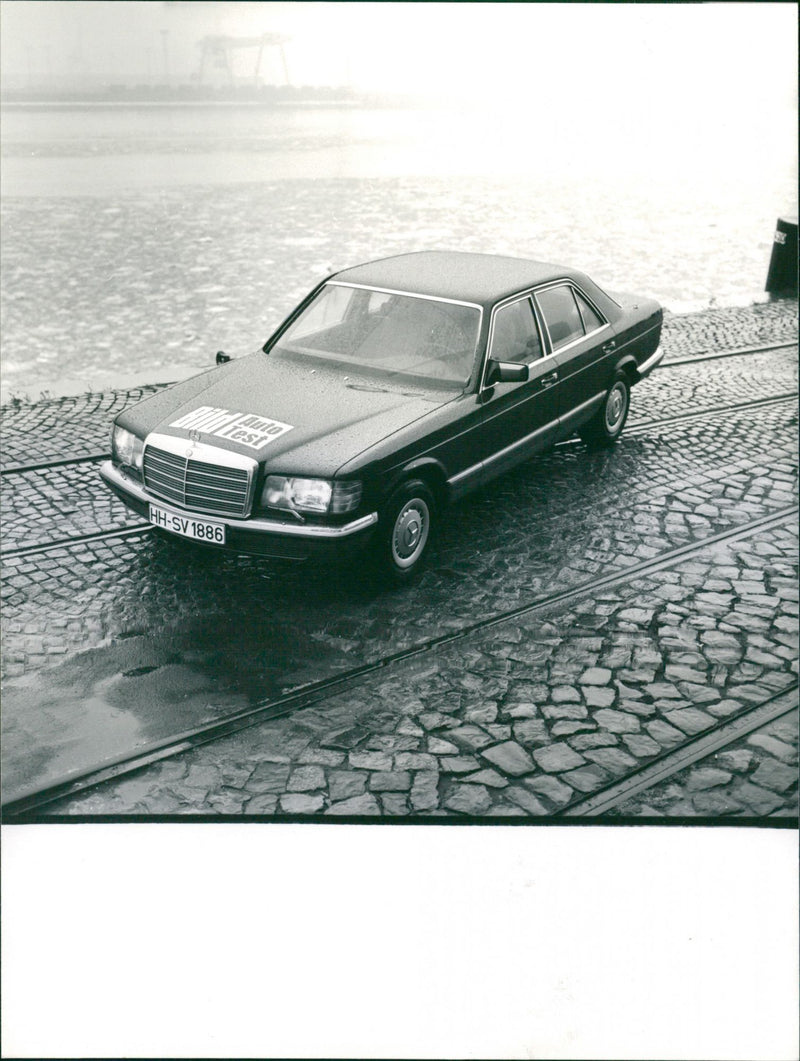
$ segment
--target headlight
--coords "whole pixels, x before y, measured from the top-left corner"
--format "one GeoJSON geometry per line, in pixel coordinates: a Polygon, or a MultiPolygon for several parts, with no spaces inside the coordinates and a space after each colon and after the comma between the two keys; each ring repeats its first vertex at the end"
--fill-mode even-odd
{"type": "Polygon", "coordinates": [[[262,492],[261,506],[301,512],[322,514],[326,513],[339,514],[355,510],[360,503],[362,490],[361,483],[356,481],[336,481],[278,476],[268,476],[262,492]]]}
{"type": "Polygon", "coordinates": [[[112,431],[112,458],[114,462],[129,466],[141,470],[143,454],[143,441],[134,434],[114,424],[112,431]]]}

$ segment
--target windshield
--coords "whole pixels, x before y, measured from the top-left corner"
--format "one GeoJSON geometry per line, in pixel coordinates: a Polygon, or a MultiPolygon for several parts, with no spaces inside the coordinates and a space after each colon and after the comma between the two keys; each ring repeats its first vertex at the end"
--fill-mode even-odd
{"type": "Polygon", "coordinates": [[[349,368],[412,376],[464,385],[470,379],[480,321],[480,310],[476,307],[363,288],[334,285],[326,285],[269,352],[281,356],[299,354],[341,363],[349,368]]]}

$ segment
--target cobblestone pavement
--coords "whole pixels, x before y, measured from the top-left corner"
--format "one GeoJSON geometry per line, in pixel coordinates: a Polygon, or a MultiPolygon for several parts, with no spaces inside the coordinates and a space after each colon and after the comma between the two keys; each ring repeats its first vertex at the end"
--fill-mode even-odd
{"type": "Polygon", "coordinates": [[[756,398],[766,398],[796,391],[798,370],[797,347],[767,353],[742,357],[680,365],[657,372],[642,385],[633,390],[628,429],[640,423],[669,416],[677,416],[723,405],[751,402],[756,398]]]}
{"type": "MultiPolygon", "coordinates": [[[[290,717],[266,723],[51,808],[51,813],[83,814],[168,813],[527,816],[550,815],[700,733],[796,683],[797,600],[795,527],[790,525],[702,550],[693,560],[665,568],[563,607],[517,617],[418,660],[409,660],[362,682],[356,691],[330,696],[290,717]]],[[[750,750],[719,753],[714,769],[702,764],[678,775],[679,801],[668,786],[655,805],[671,814],[759,816],[793,813],[796,803],[796,721],[771,724],[742,743],[750,750]],[[707,792],[731,782],[732,793],[707,792]]]]}
{"type": "Polygon", "coordinates": [[[666,316],[662,336],[662,345],[666,352],[666,360],[729,349],[788,341],[793,343],[797,337],[797,303],[793,300],[778,300],[746,307],[722,307],[692,314],[666,316]]]}
{"type": "Polygon", "coordinates": [[[9,475],[3,486],[3,549],[8,550],[111,529],[141,526],[141,518],[116,500],[100,479],[95,464],[74,464],[9,475]]]}
{"type": "Polygon", "coordinates": [[[797,816],[798,728],[796,715],[789,719],[779,719],[732,743],[724,749],[675,774],[668,780],[652,787],[640,797],[622,802],[609,814],[613,817],[640,817],[712,815],[717,816],[797,816]]]}
{"type": "Polygon", "coordinates": [[[20,401],[4,405],[1,410],[0,437],[2,468],[103,453],[110,450],[110,424],[123,409],[148,397],[160,388],[153,386],[144,386],[122,391],[110,391],[106,393],[92,393],[31,403],[20,401]]]}
{"type": "MultiPolygon", "coordinates": [[[[42,729],[91,758],[166,736],[246,706],[398,652],[518,606],[654,558],[785,510],[796,501],[796,403],[735,409],[637,430],[636,423],[783,394],[796,387],[796,350],[678,366],[658,374],[634,391],[635,420],[612,452],[590,453],[580,443],[561,446],[491,485],[455,508],[423,575],[414,586],[387,594],[349,574],[185,551],[148,533],[5,559],[4,578],[5,748],[31,749],[42,729]]],[[[600,610],[588,617],[572,603],[546,618],[539,613],[402,665],[404,677],[372,677],[356,690],[272,722],[71,801],[60,813],[165,813],[546,814],[619,775],[710,726],[793,682],[797,620],[793,534],[780,526],[708,548],[726,557],[699,571],[697,558],[615,587],[589,601],[600,610]],[[730,636],[741,653],[737,660],[711,662],[704,632],[730,636]],[[675,626],[686,639],[679,659],[657,632],[675,626]],[[241,759],[234,784],[214,749],[241,759]],[[273,770],[275,787],[253,790],[253,776],[273,770]],[[614,663],[616,643],[632,645],[627,663],[614,663]],[[341,797],[342,775],[351,773],[354,791],[341,797]],[[696,673],[670,678],[665,669],[678,666],[696,673]],[[432,805],[411,793],[427,784],[432,805]],[[644,665],[645,642],[660,660],[644,665]],[[195,779],[218,778],[200,793],[195,779]],[[674,694],[650,689],[671,684],[674,694]]],[[[5,482],[4,549],[40,539],[55,508],[75,502],[53,537],[124,524],[91,467],[8,476],[5,482]]],[[[730,814],[785,813],[795,795],[789,787],[776,807],[761,812],[733,797],[730,814]]],[[[679,339],[684,344],[722,326],[698,314],[679,339]]]]}

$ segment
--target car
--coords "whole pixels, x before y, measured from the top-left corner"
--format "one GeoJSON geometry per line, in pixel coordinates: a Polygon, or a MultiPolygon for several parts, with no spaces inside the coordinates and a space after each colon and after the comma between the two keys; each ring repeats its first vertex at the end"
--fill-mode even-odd
{"type": "Polygon", "coordinates": [[[216,367],[163,390],[118,414],[112,429],[112,456],[99,468],[103,480],[124,503],[169,536],[217,549],[276,558],[375,559],[391,577],[404,582],[418,571],[434,529],[449,504],[531,456],[578,432],[590,445],[609,445],[619,439],[629,410],[630,390],[659,364],[663,309],[651,298],[607,293],[579,270],[529,260],[478,253],[425,251],[394,256],[338,271],[319,283],[257,352],[237,359],[218,353],[216,367]]]}

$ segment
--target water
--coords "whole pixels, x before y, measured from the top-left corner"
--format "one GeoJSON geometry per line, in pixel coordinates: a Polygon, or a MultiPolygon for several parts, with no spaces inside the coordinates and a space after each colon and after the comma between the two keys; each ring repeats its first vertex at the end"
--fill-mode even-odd
{"type": "Polygon", "coordinates": [[[152,104],[4,109],[3,116],[2,288],[3,396],[74,392],[182,376],[210,365],[218,348],[238,355],[259,346],[303,294],[327,272],[375,257],[421,249],[484,251],[575,264],[609,287],[655,296],[674,312],[753,301],[763,290],[777,215],[796,211],[791,114],[770,110],[748,125],[746,147],[732,132],[735,115],[717,114],[714,125],[688,114],[679,135],[666,133],[638,107],[609,124],[579,115],[492,108],[453,110],[152,104]]]}

